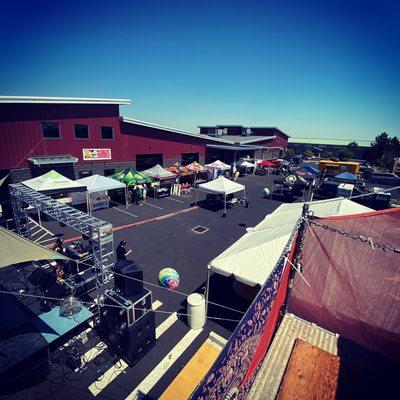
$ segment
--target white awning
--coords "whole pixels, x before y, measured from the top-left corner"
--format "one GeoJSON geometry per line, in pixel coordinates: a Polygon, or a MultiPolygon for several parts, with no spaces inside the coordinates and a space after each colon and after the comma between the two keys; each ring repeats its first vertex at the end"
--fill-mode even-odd
{"type": "Polygon", "coordinates": [[[2,251],[0,257],[0,268],[2,268],[15,264],[26,262],[44,260],[68,259],[68,258],[54,251],[48,249],[14,233],[0,226],[0,248],[8,251],[2,251]]]}
{"type": "Polygon", "coordinates": [[[198,185],[198,189],[204,191],[212,193],[223,194],[225,195],[235,193],[239,191],[245,190],[245,186],[238,183],[232,181],[222,176],[221,176],[216,179],[212,181],[198,185]]]}
{"type": "Polygon", "coordinates": [[[53,170],[52,170],[42,175],[32,179],[27,180],[22,182],[22,184],[32,189],[40,192],[51,193],[60,193],[64,192],[69,193],[79,191],[86,191],[86,185],[79,183],[68,178],[53,170]]]}
{"type": "Polygon", "coordinates": [[[177,177],[177,174],[171,172],[166,169],[165,169],[160,165],[158,164],[153,167],[146,170],[139,172],[142,174],[159,180],[166,179],[172,179],[177,177]]]}
{"type": "Polygon", "coordinates": [[[114,179],[110,178],[100,175],[93,175],[88,177],[87,177],[76,180],[75,182],[79,183],[87,187],[87,191],[91,193],[93,192],[97,192],[116,189],[122,189],[126,187],[125,184],[114,179]]]}
{"type": "MultiPolygon", "coordinates": [[[[219,274],[227,276],[233,275],[238,280],[246,284],[253,286],[258,284],[263,285],[278,261],[294,230],[302,212],[303,203],[283,204],[253,228],[248,228],[248,232],[241,238],[209,263],[211,270],[219,274]]],[[[314,216],[323,217],[334,215],[348,215],[372,211],[371,209],[347,199],[333,199],[329,201],[318,201],[310,203],[310,210],[314,212],[314,216]]]]}

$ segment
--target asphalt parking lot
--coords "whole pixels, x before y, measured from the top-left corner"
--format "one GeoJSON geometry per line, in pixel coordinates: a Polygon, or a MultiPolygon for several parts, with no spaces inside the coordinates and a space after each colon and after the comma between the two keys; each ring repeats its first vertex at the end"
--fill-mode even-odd
{"type": "MultiPolygon", "coordinates": [[[[130,206],[127,210],[123,205],[93,212],[95,216],[111,223],[114,228],[114,245],[123,240],[127,240],[127,247],[133,250],[132,257],[144,270],[145,286],[153,292],[153,302],[161,303],[156,311],[156,326],[165,325],[176,311],[178,316],[158,339],[156,346],[132,368],[121,368],[121,362],[112,352],[102,351],[102,355],[92,357],[83,370],[72,374],[73,383],[52,369],[48,378],[38,385],[9,396],[10,399],[29,398],[83,398],[122,399],[133,393],[137,393],[146,378],[168,354],[174,354],[174,349],[178,342],[184,339],[189,331],[185,316],[178,313],[186,314],[186,295],[196,291],[203,294],[206,281],[208,263],[243,235],[247,228],[255,225],[279,206],[280,202],[263,197],[263,187],[272,185],[273,176],[247,176],[238,180],[246,186],[249,200],[249,209],[238,203],[227,211],[227,216],[223,218],[223,209],[210,209],[205,201],[205,194],[199,191],[197,205],[193,207],[197,195],[196,190],[184,195],[158,199],[149,198],[145,204],[130,206]],[[180,276],[179,293],[166,291],[158,287],[158,272],[165,267],[175,268],[180,276]],[[202,226],[208,229],[205,233],[199,234],[192,231],[195,226],[202,226]]],[[[185,350],[169,369],[161,374],[157,382],[146,391],[147,395],[138,398],[156,399],[190,359],[212,331],[227,340],[243,314],[210,304],[209,318],[203,330],[191,341],[186,344],[185,350]]],[[[242,298],[233,291],[231,278],[212,275],[210,289],[210,301],[245,312],[250,302],[242,298]]],[[[66,242],[80,238],[79,233],[68,227],[61,228],[57,221],[45,221],[44,225],[51,233],[62,236],[66,242]]],[[[86,353],[98,350],[100,339],[93,330],[84,349],[86,353]]]]}

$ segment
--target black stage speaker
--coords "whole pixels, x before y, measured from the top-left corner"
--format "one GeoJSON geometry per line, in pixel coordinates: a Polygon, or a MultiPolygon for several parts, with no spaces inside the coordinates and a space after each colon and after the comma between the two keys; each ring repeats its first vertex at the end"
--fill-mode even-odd
{"type": "Polygon", "coordinates": [[[122,295],[128,297],[137,295],[143,293],[143,270],[132,261],[126,260],[120,260],[115,264],[114,271],[117,273],[122,275],[114,275],[115,289],[121,292],[122,295]]]}
{"type": "Polygon", "coordinates": [[[113,347],[117,354],[126,361],[130,367],[134,364],[155,345],[155,313],[151,309],[151,292],[145,289],[145,295],[141,297],[136,297],[134,302],[126,299],[126,303],[120,295],[114,293],[106,294],[104,304],[101,308],[100,313],[100,333],[102,334],[103,340],[113,347]]]}
{"type": "Polygon", "coordinates": [[[155,329],[155,315],[154,311],[148,311],[125,331],[121,338],[121,351],[124,358],[129,366],[133,366],[138,361],[156,344],[155,329]]]}

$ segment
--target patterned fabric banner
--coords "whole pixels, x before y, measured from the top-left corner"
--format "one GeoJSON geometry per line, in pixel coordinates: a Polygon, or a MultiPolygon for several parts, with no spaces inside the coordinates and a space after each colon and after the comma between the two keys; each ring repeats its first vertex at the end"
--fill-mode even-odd
{"type": "Polygon", "coordinates": [[[294,251],[293,241],[292,239],[286,248],[292,248],[291,253],[285,252],[234,332],[213,366],[192,395],[191,400],[201,400],[246,399],[257,372],[265,355],[274,332],[279,314],[279,310],[284,303],[290,270],[290,266],[286,266],[286,255],[292,260],[294,251]]]}

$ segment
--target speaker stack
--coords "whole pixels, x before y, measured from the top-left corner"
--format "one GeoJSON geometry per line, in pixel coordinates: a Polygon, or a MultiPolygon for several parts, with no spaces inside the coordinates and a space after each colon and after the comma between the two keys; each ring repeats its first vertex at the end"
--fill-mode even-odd
{"type": "Polygon", "coordinates": [[[152,292],[143,287],[143,271],[131,261],[121,261],[116,264],[114,271],[124,276],[114,275],[115,288],[105,292],[104,303],[100,310],[100,331],[105,341],[114,348],[118,355],[131,367],[145,355],[156,343],[155,332],[155,314],[152,310],[152,292]],[[128,279],[132,277],[139,280],[128,279]]]}

